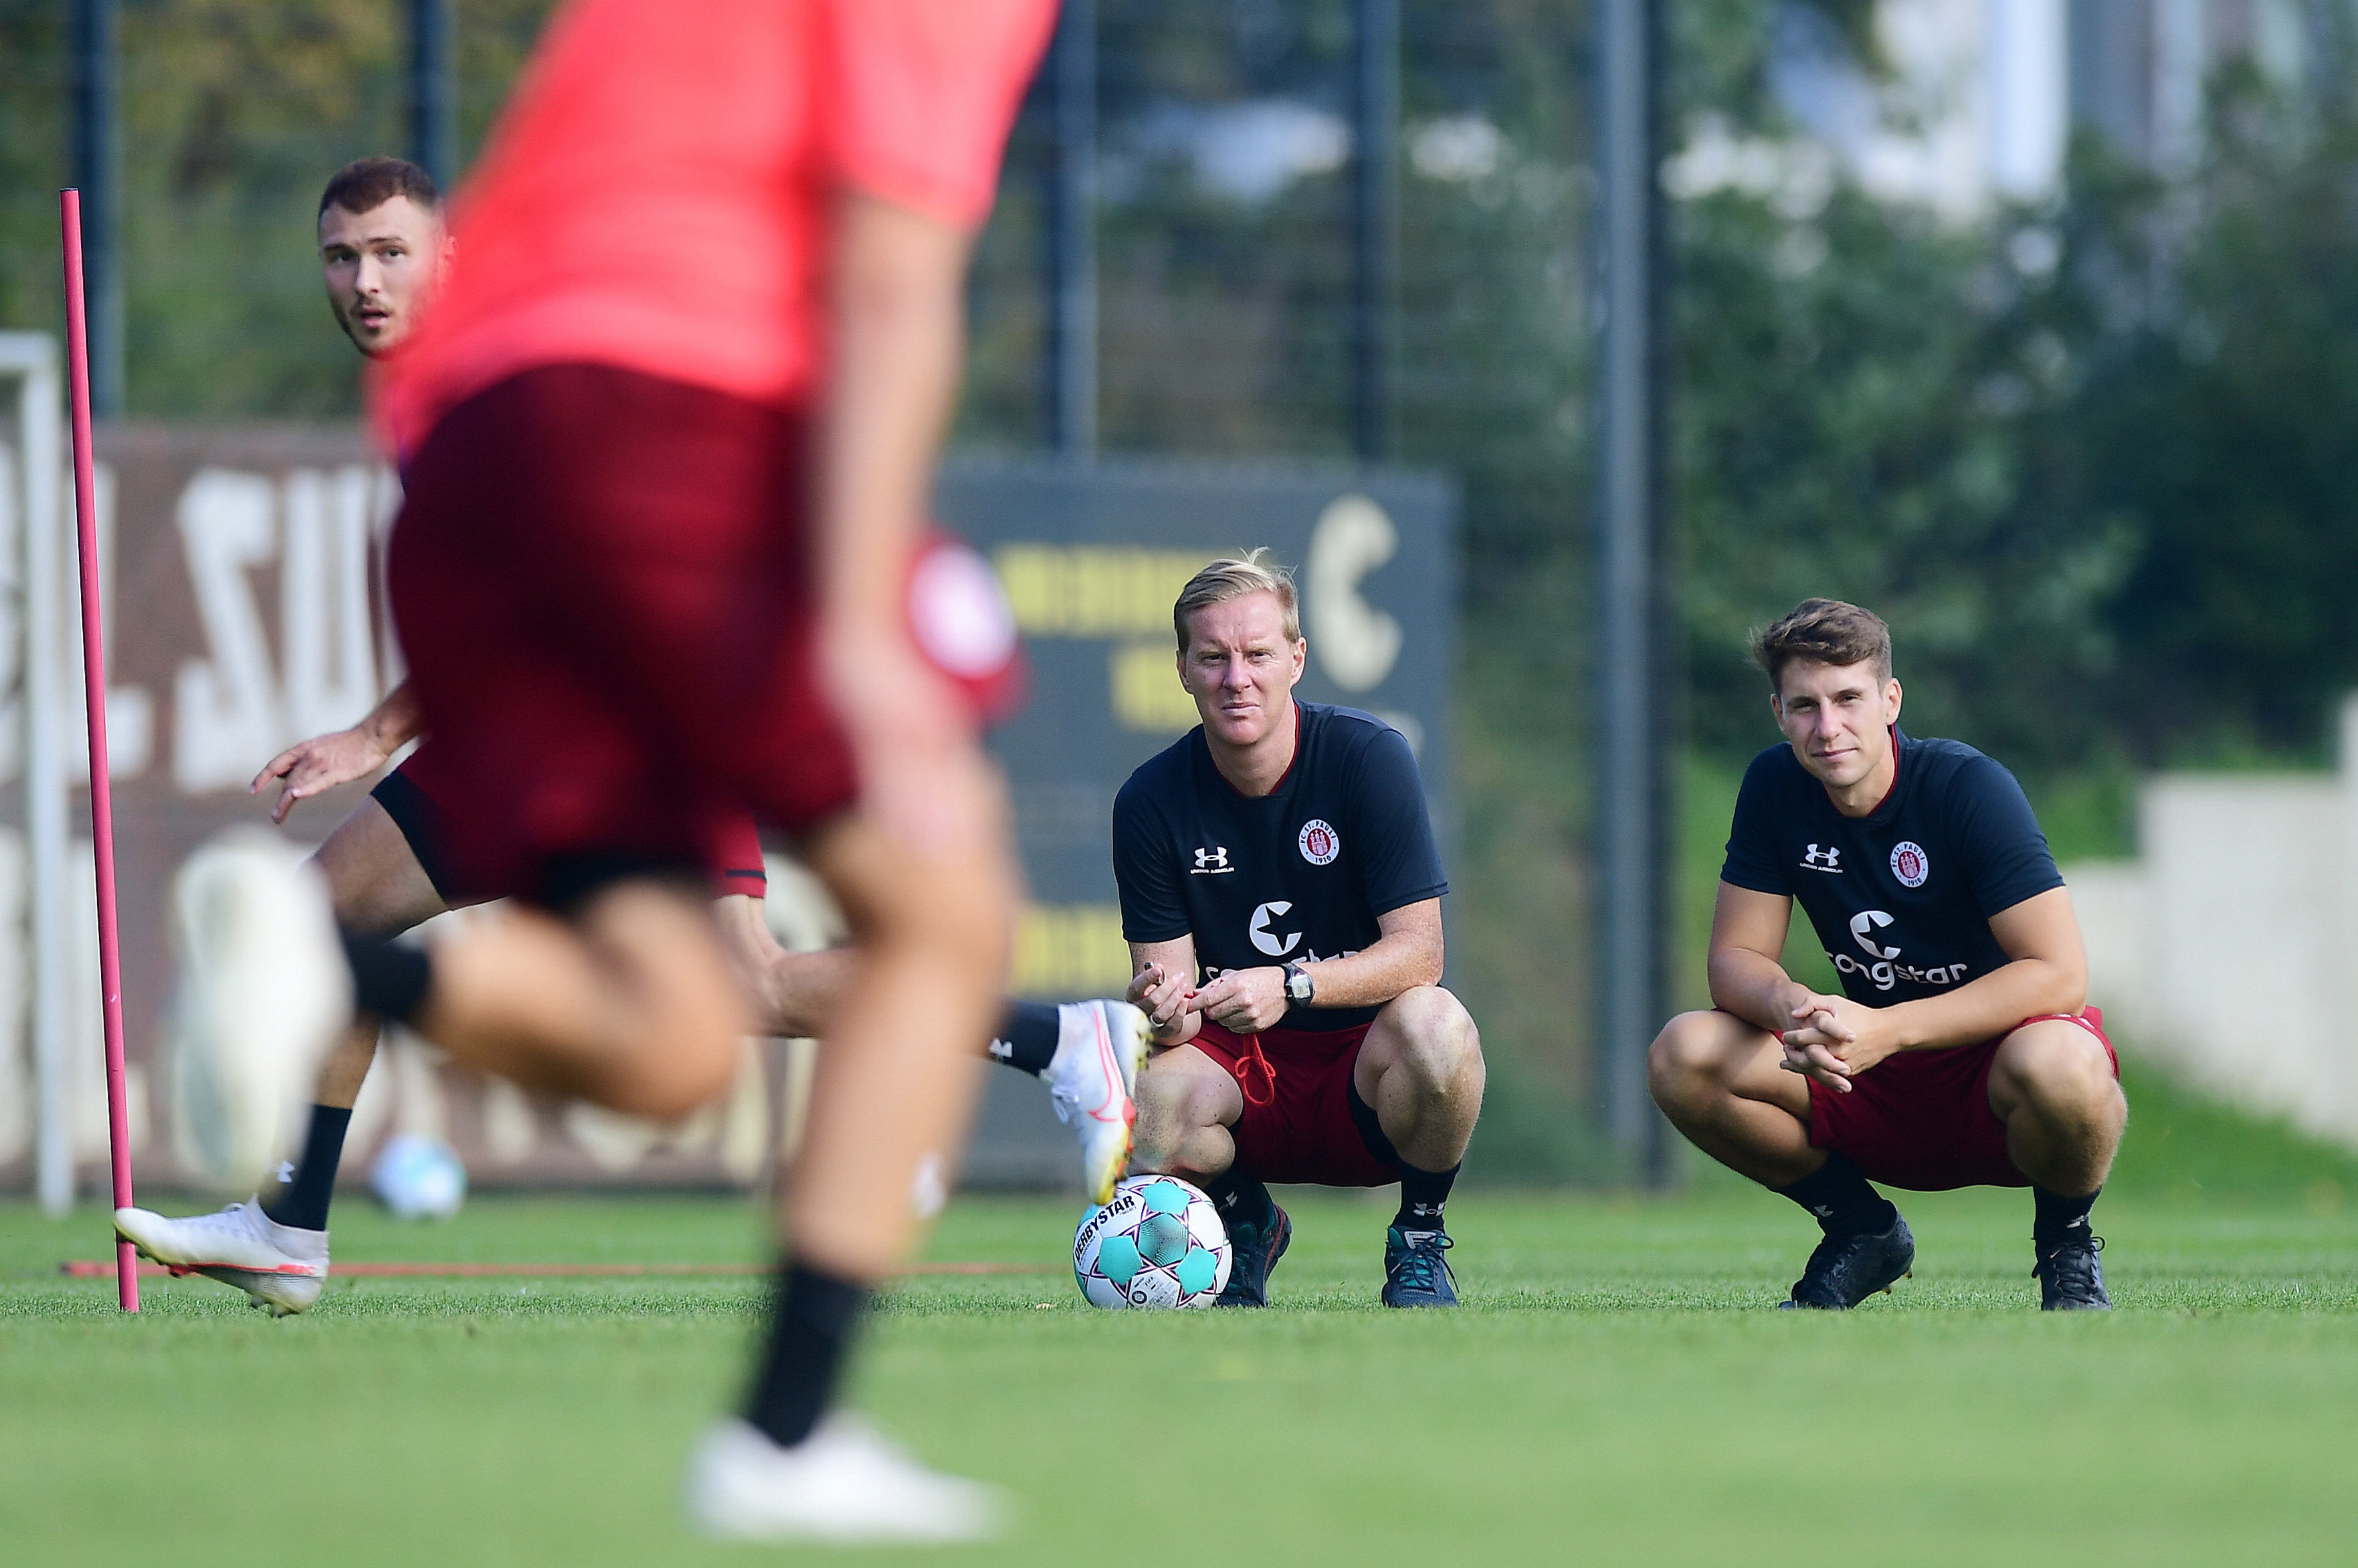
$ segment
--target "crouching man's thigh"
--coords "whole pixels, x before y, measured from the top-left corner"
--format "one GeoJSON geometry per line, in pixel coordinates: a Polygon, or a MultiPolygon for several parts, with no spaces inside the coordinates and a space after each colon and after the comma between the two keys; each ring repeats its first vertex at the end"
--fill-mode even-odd
{"type": "Polygon", "coordinates": [[[1782,1068],[1783,1049],[1773,1033],[1724,1011],[1705,1010],[1677,1015],[1667,1023],[1649,1049],[1649,1087],[1658,1106],[1675,1118],[1680,1111],[1731,1097],[1779,1107],[1807,1122],[1811,1103],[1807,1080],[1782,1068]]]}

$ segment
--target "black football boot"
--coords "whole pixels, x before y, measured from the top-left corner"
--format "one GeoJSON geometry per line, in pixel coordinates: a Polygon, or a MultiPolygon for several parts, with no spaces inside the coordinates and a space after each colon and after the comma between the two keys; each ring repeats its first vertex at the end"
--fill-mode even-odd
{"type": "Polygon", "coordinates": [[[1896,1216],[1888,1229],[1827,1236],[1811,1256],[1801,1279],[1792,1286],[1789,1299],[1779,1303],[1779,1309],[1849,1310],[1877,1292],[1888,1291],[1896,1281],[1911,1274],[1915,1249],[1912,1236],[1904,1219],[1896,1216]]]}
{"type": "Polygon", "coordinates": [[[1455,1307],[1458,1303],[1453,1275],[1444,1253],[1454,1244],[1446,1232],[1419,1232],[1412,1242],[1398,1226],[1388,1227],[1385,1266],[1387,1279],[1381,1293],[1382,1305],[1401,1308],[1455,1307]]]}
{"type": "Polygon", "coordinates": [[[2072,1227],[2060,1241],[2034,1240],[2037,1260],[2033,1272],[2041,1284],[2041,1311],[2111,1311],[2099,1256],[2105,1243],[2082,1225],[2072,1227]]]}
{"type": "Polygon", "coordinates": [[[1290,1244],[1291,1222],[1285,1211],[1271,1199],[1266,1199],[1260,1215],[1227,1222],[1232,1253],[1229,1279],[1214,1304],[1220,1307],[1266,1307],[1268,1277],[1290,1244]]]}

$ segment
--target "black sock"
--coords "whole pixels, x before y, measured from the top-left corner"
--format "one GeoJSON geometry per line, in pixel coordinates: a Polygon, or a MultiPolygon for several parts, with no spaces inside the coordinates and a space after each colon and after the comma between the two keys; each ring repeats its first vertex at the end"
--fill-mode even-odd
{"type": "Polygon", "coordinates": [[[1439,1232],[1445,1229],[1444,1212],[1446,1199],[1463,1162],[1441,1173],[1423,1172],[1400,1161],[1401,1190],[1400,1207],[1392,1224],[1402,1231],[1439,1232]]]}
{"type": "Polygon", "coordinates": [[[431,984],[431,965],[427,952],[378,938],[357,937],[345,933],[341,942],[352,975],[357,1010],[404,1024],[412,1022],[431,984]]]}
{"type": "Polygon", "coordinates": [[[1035,1076],[1043,1075],[1051,1065],[1058,1045],[1061,1029],[1059,1010],[1054,1005],[1032,1002],[1011,1002],[1006,1011],[988,1048],[992,1059],[1035,1076]]]}
{"type": "Polygon", "coordinates": [[[857,1324],[871,1293],[867,1287],[791,1260],[782,1265],[771,1317],[769,1341],[745,1409],[746,1420],[784,1447],[804,1441],[830,1403],[857,1324]]]}
{"type": "Polygon", "coordinates": [[[1775,1190],[1813,1213],[1827,1234],[1862,1234],[1887,1230],[1898,1217],[1896,1206],[1878,1194],[1855,1164],[1844,1154],[1830,1152],[1823,1166],[1801,1181],[1775,1190]]]}
{"type": "Polygon", "coordinates": [[[344,1140],[352,1112],[350,1108],[314,1104],[311,1109],[306,1142],[299,1161],[289,1173],[282,1164],[279,1186],[260,1204],[265,1215],[277,1224],[307,1230],[325,1230],[344,1140]]]}
{"type": "Polygon", "coordinates": [[[1233,1162],[1227,1171],[1196,1184],[1214,1203],[1225,1226],[1244,1223],[1257,1225],[1266,1224],[1275,1204],[1265,1184],[1233,1162]]]}
{"type": "Polygon", "coordinates": [[[2035,1184],[2032,1188],[2035,1206],[2034,1240],[2039,1247],[2050,1247],[2065,1239],[2074,1231],[2084,1233],[2090,1229],[2092,1206],[2102,1190],[2079,1197],[2064,1196],[2035,1184]]]}

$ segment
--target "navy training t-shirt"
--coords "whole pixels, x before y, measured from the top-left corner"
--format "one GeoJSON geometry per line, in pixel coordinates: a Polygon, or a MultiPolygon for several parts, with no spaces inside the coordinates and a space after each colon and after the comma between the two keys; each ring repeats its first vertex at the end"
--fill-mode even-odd
{"type": "MultiPolygon", "coordinates": [[[[1322,704],[1297,703],[1297,751],[1291,768],[1269,796],[1243,796],[1216,770],[1201,726],[1135,770],[1117,796],[1113,815],[1113,858],[1127,941],[1150,944],[1192,935],[1202,981],[1229,970],[1339,957],[1362,950],[1379,938],[1379,915],[1447,892],[1414,756],[1402,735],[1366,712],[1322,704]]],[[[1290,1009],[1281,1026],[1330,1032],[1371,1021],[1378,1007],[1290,1009]]]]}
{"type": "Polygon", "coordinates": [[[2026,795],[2008,769],[1969,746],[1950,740],[1915,740],[1900,733],[1897,778],[1889,796],[1866,818],[1844,817],[1785,743],[1760,752],[1747,768],[1736,807],[1721,880],[1739,888],[1798,898],[1851,1000],[1878,1007],[1933,996],[1992,972],[2010,960],[1988,927],[1991,916],[2063,883],[2026,795]]]}

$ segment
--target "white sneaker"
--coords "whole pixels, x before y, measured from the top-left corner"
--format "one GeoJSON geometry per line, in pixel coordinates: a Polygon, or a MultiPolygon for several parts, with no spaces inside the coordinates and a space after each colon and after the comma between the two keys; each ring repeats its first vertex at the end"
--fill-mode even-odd
{"type": "Polygon", "coordinates": [[[1044,1076],[1059,1119],[1076,1126],[1082,1149],[1085,1188],[1092,1204],[1108,1204],[1130,1156],[1136,1112],[1132,1097],[1136,1077],[1147,1056],[1151,1028],[1143,1011],[1120,1000],[1102,1000],[1059,1006],[1059,1044],[1044,1076]]]}
{"type": "Polygon", "coordinates": [[[275,1317],[302,1313],[316,1303],[329,1271],[329,1233],[282,1226],[264,1214],[257,1201],[250,1199],[211,1214],[173,1219],[135,1206],[120,1208],[114,1214],[115,1230],[147,1258],[167,1267],[176,1276],[196,1271],[244,1291],[275,1317]]]}
{"type": "Polygon", "coordinates": [[[828,1416],[802,1444],[784,1449],[741,1419],[726,1421],[708,1428],[690,1457],[686,1481],[685,1506],[693,1527],[712,1539],[768,1541],[799,1541],[961,1542],[995,1536],[1006,1509],[995,1488],[932,1472],[852,1417],[838,1413],[828,1416]]]}
{"type": "Polygon", "coordinates": [[[337,1032],[352,1016],[351,977],[337,937],[325,879],[297,850],[264,831],[249,828],[220,834],[192,855],[175,880],[172,903],[180,967],[170,1017],[176,1130],[182,1157],[197,1173],[224,1186],[273,1164],[337,1032]]]}

